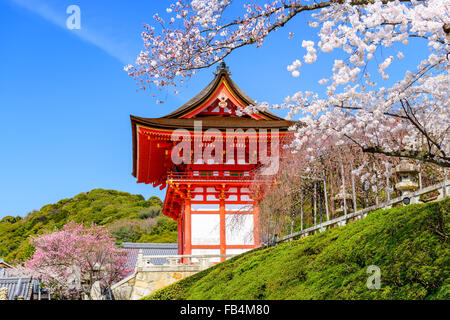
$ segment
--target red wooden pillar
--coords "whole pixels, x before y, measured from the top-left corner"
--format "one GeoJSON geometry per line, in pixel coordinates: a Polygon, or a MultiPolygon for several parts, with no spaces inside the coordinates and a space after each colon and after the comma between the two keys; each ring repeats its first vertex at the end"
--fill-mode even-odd
{"type": "MultiPolygon", "coordinates": [[[[220,207],[219,211],[220,217],[220,254],[226,254],[226,238],[225,211],[225,202],[223,198],[221,198],[220,201],[220,207]]],[[[225,257],[221,257],[220,261],[226,261],[225,257]]]]}
{"type": "Polygon", "coordinates": [[[253,214],[254,220],[253,218],[254,230],[254,243],[255,247],[259,247],[260,243],[259,234],[259,204],[256,200],[254,203],[253,214]]]}
{"type": "MultiPolygon", "coordinates": [[[[185,199],[184,216],[184,250],[183,254],[186,255],[191,255],[191,225],[191,203],[190,199],[185,199]]],[[[184,260],[185,262],[186,264],[186,260],[184,260]]]]}
{"type": "Polygon", "coordinates": [[[183,230],[183,217],[181,214],[178,218],[177,222],[177,226],[178,244],[178,254],[181,255],[183,254],[183,249],[184,251],[183,245],[184,247],[183,230]]]}

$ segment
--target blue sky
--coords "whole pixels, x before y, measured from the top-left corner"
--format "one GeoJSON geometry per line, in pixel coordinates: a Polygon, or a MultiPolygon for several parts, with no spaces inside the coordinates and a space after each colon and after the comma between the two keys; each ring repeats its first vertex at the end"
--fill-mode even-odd
{"type": "MultiPolygon", "coordinates": [[[[176,97],[169,92],[158,95],[165,103],[158,105],[147,90],[136,92],[137,87],[134,82],[122,69],[125,64],[131,63],[142,48],[141,34],[143,22],[151,23],[153,14],[157,12],[163,13],[170,2],[143,0],[114,1],[94,0],[75,1],[55,0],[0,0],[0,62],[0,218],[7,215],[25,215],[32,210],[95,188],[114,189],[143,195],[147,198],[153,195],[163,198],[165,192],[137,182],[131,175],[132,161],[130,114],[146,117],[160,117],[177,108],[196,94],[212,79],[215,67],[202,71],[188,81],[176,97]],[[81,30],[66,29],[66,8],[74,3],[81,8],[81,30]]],[[[323,56],[320,64],[302,66],[300,78],[293,78],[285,67],[305,54],[300,41],[313,38],[313,32],[306,24],[306,18],[301,17],[269,38],[262,48],[248,47],[234,53],[226,61],[230,67],[234,81],[255,100],[279,104],[284,97],[299,90],[320,90],[317,80],[327,76],[333,56],[323,56]],[[287,42],[288,31],[296,31],[295,37],[287,42]]]]}

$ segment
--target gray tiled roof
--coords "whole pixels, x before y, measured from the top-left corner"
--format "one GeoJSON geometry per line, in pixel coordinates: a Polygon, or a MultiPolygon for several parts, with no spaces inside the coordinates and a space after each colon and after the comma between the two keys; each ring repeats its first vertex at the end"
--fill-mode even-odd
{"type": "MultiPolygon", "coordinates": [[[[178,244],[174,243],[135,243],[125,242],[121,246],[129,252],[128,259],[128,267],[134,270],[136,265],[137,257],[140,249],[143,255],[178,255],[178,244]]],[[[156,264],[162,264],[167,263],[167,259],[151,259],[151,263],[156,264]]]]}
{"type": "Polygon", "coordinates": [[[32,291],[33,282],[38,281],[28,277],[4,277],[0,279],[0,288],[4,287],[8,288],[8,300],[14,300],[18,296],[23,296],[25,300],[30,300],[32,291]]]}

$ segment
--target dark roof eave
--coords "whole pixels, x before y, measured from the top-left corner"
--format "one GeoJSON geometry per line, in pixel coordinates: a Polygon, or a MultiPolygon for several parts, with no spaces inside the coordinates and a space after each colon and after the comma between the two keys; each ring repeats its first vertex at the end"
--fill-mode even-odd
{"type": "Polygon", "coordinates": [[[179,129],[177,128],[194,129],[194,121],[202,121],[202,129],[216,128],[217,129],[248,129],[252,128],[259,129],[278,129],[287,131],[292,126],[296,124],[302,124],[297,121],[281,120],[259,120],[235,117],[213,117],[195,118],[183,119],[161,118],[144,118],[131,115],[130,117],[132,122],[133,130],[133,135],[134,133],[136,124],[144,125],[162,129],[179,129]]]}
{"type": "Polygon", "coordinates": [[[130,115],[132,131],[132,142],[133,156],[132,154],[133,159],[133,163],[132,176],[136,178],[137,178],[137,140],[136,127],[136,123],[134,120],[134,116],[130,115]]]}

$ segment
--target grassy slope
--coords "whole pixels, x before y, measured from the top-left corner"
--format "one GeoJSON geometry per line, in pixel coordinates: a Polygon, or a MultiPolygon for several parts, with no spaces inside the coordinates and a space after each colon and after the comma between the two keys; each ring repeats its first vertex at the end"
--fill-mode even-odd
{"type": "Polygon", "coordinates": [[[145,299],[450,299],[448,230],[450,199],[441,202],[422,205],[416,205],[373,212],[366,218],[358,222],[349,223],[347,226],[328,230],[322,233],[267,249],[258,249],[236,257],[158,291],[145,299]],[[381,268],[381,289],[367,289],[366,282],[369,276],[366,272],[368,265],[376,265],[381,268]]]}
{"type": "Polygon", "coordinates": [[[0,220],[0,257],[5,257],[6,261],[11,262],[27,259],[33,251],[29,241],[30,237],[56,228],[60,228],[69,221],[82,222],[86,224],[94,223],[106,226],[118,241],[147,242],[177,242],[176,222],[159,214],[162,206],[161,200],[155,196],[145,201],[143,196],[112,190],[94,189],[89,192],[81,193],[71,199],[64,199],[54,204],[45,205],[38,211],[33,211],[23,218],[8,216],[0,220]]]}

